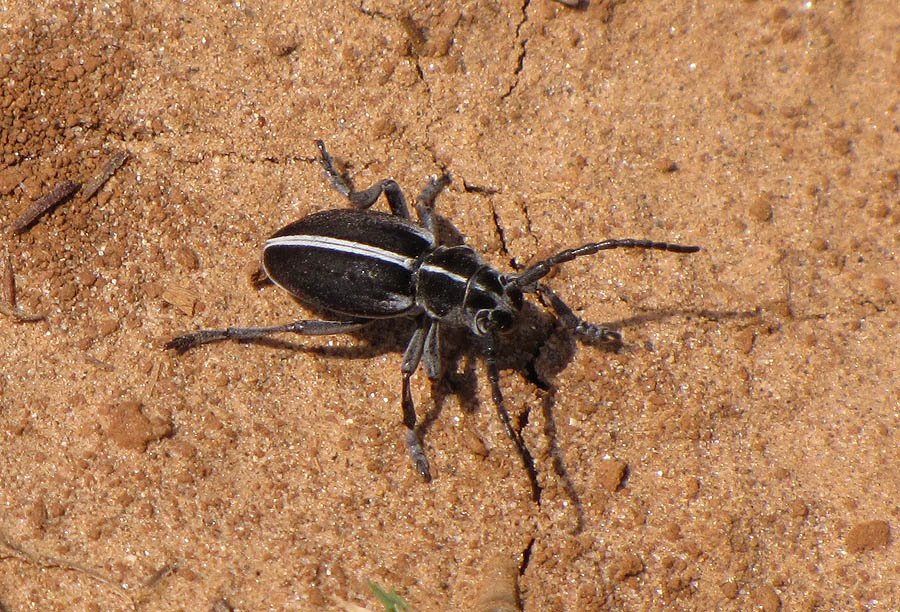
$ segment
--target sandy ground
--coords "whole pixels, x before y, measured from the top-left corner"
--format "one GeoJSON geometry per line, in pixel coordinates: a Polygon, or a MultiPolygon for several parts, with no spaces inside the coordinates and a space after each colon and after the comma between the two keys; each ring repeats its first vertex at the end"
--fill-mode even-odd
{"type": "Polygon", "coordinates": [[[487,610],[490,602],[528,610],[895,610],[900,608],[898,354],[900,15],[895,2],[592,2],[579,11],[548,0],[445,3],[307,2],[0,2],[0,224],[15,275],[17,311],[4,281],[0,344],[0,610],[351,609],[341,601],[380,610],[367,581],[395,590],[416,610],[487,610]],[[566,265],[549,281],[582,318],[613,323],[626,340],[619,352],[576,343],[535,300],[503,348],[502,390],[535,462],[540,498],[534,502],[527,473],[496,417],[481,362],[463,351],[449,380],[433,387],[418,373],[414,393],[435,478],[428,485],[411,469],[402,440],[399,366],[410,326],[392,321],[369,334],[202,347],[179,357],[162,346],[181,331],[234,324],[277,323],[312,316],[282,291],[249,283],[263,240],[280,226],[315,211],[344,206],[315,163],[314,138],[321,138],[360,187],[391,175],[414,196],[427,176],[450,170],[455,180],[437,205],[484,258],[504,271],[588,240],[634,236],[703,246],[699,255],[617,251],[566,265]],[[17,235],[9,229],[31,204],[66,179],[85,183],[119,151],[130,156],[95,195],[79,192],[17,235]],[[15,321],[23,313],[47,315],[39,322],[15,321]]]}

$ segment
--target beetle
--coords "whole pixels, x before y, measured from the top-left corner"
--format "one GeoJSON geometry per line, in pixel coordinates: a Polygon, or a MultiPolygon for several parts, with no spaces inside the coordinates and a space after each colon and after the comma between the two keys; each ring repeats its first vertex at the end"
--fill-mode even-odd
{"type": "Polygon", "coordinates": [[[412,221],[404,194],[394,179],[384,179],[362,191],[355,191],[338,171],[322,140],[316,140],[320,164],[333,187],[350,201],[351,207],[319,211],[279,229],[264,243],[261,266],[269,280],[312,309],[334,316],[333,320],[299,320],[285,325],[201,330],[179,335],[166,344],[166,348],[182,353],[199,345],[222,340],[246,341],[275,334],[328,335],[358,331],[380,319],[413,318],[416,326],[403,355],[401,403],[406,444],[415,469],[428,482],[432,474],[416,428],[416,415],[410,387],[411,377],[423,361],[428,379],[437,380],[443,374],[440,361],[442,329],[464,328],[484,357],[494,403],[504,428],[529,467],[530,457],[520,433],[513,427],[503,403],[496,356],[499,335],[509,330],[523,307],[525,293],[535,293],[555,311],[557,317],[581,336],[604,342],[621,342],[621,335],[605,326],[592,324],[578,318],[550,288],[539,281],[560,264],[605,250],[630,247],[692,254],[701,248],[639,239],[610,239],[564,250],[517,273],[503,273],[488,264],[470,246],[442,244],[437,237],[434,203],[440,192],[451,182],[450,174],[431,178],[415,202],[419,223],[412,221]],[[383,193],[391,213],[369,210],[383,193]]]}

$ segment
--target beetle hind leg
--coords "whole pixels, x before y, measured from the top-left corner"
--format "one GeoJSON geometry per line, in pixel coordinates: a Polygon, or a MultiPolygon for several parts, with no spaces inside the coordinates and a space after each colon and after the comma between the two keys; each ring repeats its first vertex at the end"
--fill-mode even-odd
{"type": "Polygon", "coordinates": [[[410,388],[411,373],[403,372],[402,404],[404,424],[406,428],[405,442],[416,470],[427,483],[431,481],[430,465],[423,449],[420,437],[416,431],[416,415],[410,388]]]}

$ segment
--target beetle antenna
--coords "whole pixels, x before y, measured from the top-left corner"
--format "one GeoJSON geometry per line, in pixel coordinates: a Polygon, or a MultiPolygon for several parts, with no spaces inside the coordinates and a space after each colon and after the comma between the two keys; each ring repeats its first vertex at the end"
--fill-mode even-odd
{"type": "Polygon", "coordinates": [[[666,251],[678,253],[693,253],[700,250],[700,246],[687,246],[668,243],[637,239],[610,239],[601,242],[589,243],[577,248],[565,250],[535,264],[511,279],[510,284],[524,291],[528,288],[533,291],[532,285],[537,281],[545,276],[556,266],[582,256],[591,255],[600,251],[621,248],[635,248],[666,251]]]}

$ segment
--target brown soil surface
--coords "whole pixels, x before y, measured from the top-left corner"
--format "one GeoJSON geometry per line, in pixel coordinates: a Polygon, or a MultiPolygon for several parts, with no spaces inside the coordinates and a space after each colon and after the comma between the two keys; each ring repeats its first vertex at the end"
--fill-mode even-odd
{"type": "Polygon", "coordinates": [[[799,2],[591,2],[579,10],[549,0],[442,3],[398,2],[181,2],[0,0],[0,224],[15,276],[17,311],[3,280],[0,328],[0,607],[4,610],[251,610],[380,608],[366,581],[398,591],[414,610],[486,609],[492,599],[527,610],[895,610],[900,608],[900,453],[897,247],[900,243],[900,13],[895,0],[799,2]],[[482,363],[463,353],[453,381],[431,387],[421,371],[413,383],[435,479],[428,485],[409,467],[400,424],[400,362],[410,326],[392,321],[368,334],[201,347],[179,357],[162,347],[174,335],[199,328],[283,322],[313,316],[276,288],[250,285],[262,242],[272,231],[311,212],[346,205],[322,178],[313,141],[321,137],[360,187],[392,175],[413,197],[427,176],[450,170],[455,180],[437,205],[484,258],[503,270],[590,240],[632,236],[704,246],[698,255],[616,251],[565,265],[549,281],[582,318],[613,322],[626,339],[620,352],[575,343],[535,299],[503,349],[501,387],[535,461],[541,500],[533,502],[528,476],[495,414],[482,363]],[[64,181],[90,181],[119,150],[130,157],[91,198],[85,187],[16,235],[10,230],[25,209],[64,181]],[[47,314],[38,322],[15,321],[23,313],[47,314]]]}

